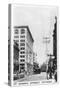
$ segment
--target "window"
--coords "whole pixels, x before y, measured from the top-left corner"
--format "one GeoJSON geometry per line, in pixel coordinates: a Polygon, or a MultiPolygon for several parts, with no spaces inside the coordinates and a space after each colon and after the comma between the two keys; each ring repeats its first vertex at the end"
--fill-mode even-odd
{"type": "Polygon", "coordinates": [[[25,32],[25,30],[23,29],[21,29],[21,34],[24,34],[25,32]]]}
{"type": "Polygon", "coordinates": [[[21,70],[22,68],[24,72],[25,67],[21,67],[21,70]]]}
{"type": "Polygon", "coordinates": [[[25,29],[21,29],[21,31],[25,31],[25,29]]]}
{"type": "Polygon", "coordinates": [[[21,67],[26,65],[24,64],[20,64],[21,67]]]}
{"type": "Polygon", "coordinates": [[[24,38],[25,38],[25,35],[19,37],[24,38]]]}
{"type": "Polygon", "coordinates": [[[26,31],[21,31],[21,34],[24,34],[25,32],[26,31]]]}
{"type": "Polygon", "coordinates": [[[20,43],[20,46],[25,46],[25,43],[20,43]]]}
{"type": "Polygon", "coordinates": [[[25,32],[25,29],[21,29],[21,32],[25,32]]]}
{"type": "Polygon", "coordinates": [[[23,62],[26,60],[24,59],[19,60],[22,62],[23,62]]]}
{"type": "Polygon", "coordinates": [[[14,33],[17,34],[19,33],[18,29],[16,29],[14,33]]]}
{"type": "Polygon", "coordinates": [[[22,54],[25,54],[24,50],[23,52],[19,52],[22,54]]]}
{"type": "Polygon", "coordinates": [[[20,40],[21,42],[25,42],[25,40],[20,40]]]}
{"type": "Polygon", "coordinates": [[[21,59],[22,58],[26,57],[24,55],[20,55],[21,59]]]}
{"type": "Polygon", "coordinates": [[[20,49],[20,50],[24,50],[26,48],[23,47],[21,48],[20,49]]]}
{"type": "Polygon", "coordinates": [[[14,36],[14,38],[19,38],[19,36],[14,36]]]}

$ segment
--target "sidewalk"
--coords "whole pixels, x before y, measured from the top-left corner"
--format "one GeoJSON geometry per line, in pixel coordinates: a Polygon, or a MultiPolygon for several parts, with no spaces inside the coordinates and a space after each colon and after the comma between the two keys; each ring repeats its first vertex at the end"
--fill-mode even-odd
{"type": "Polygon", "coordinates": [[[26,77],[15,81],[15,82],[19,82],[28,81],[37,81],[38,79],[38,81],[42,80],[46,80],[47,78],[46,77],[46,73],[44,72],[45,73],[31,75],[30,76],[26,76],[26,77]]]}

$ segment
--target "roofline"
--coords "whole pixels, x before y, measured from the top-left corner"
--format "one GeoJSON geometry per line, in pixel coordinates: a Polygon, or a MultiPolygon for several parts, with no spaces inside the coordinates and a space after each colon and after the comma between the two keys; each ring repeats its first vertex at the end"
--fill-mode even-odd
{"type": "Polygon", "coordinates": [[[28,32],[29,32],[31,37],[34,43],[34,40],[30,31],[29,27],[27,26],[14,26],[14,28],[27,28],[28,32]]]}

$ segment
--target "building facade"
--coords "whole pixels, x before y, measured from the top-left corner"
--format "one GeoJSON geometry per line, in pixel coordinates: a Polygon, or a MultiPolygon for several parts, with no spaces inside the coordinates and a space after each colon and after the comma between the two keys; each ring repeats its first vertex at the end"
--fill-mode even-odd
{"type": "Polygon", "coordinates": [[[55,21],[53,34],[53,54],[55,58],[54,57],[53,64],[53,72],[54,70],[53,74],[54,72],[54,77],[57,82],[57,17],[55,15],[55,21]]]}
{"type": "Polygon", "coordinates": [[[25,75],[23,77],[26,75],[29,75],[33,73],[33,43],[34,41],[30,31],[28,27],[29,26],[15,26],[14,29],[14,41],[18,44],[19,52],[19,72],[20,76],[21,74],[25,75]]]}
{"type": "Polygon", "coordinates": [[[17,73],[19,72],[19,52],[18,43],[17,45],[16,41],[14,41],[14,55],[13,66],[13,70],[14,76],[14,80],[18,79],[17,73]]]}
{"type": "Polygon", "coordinates": [[[53,55],[50,54],[49,57],[50,55],[48,66],[48,72],[50,73],[50,77],[51,79],[53,74],[55,79],[57,82],[57,17],[55,17],[55,21],[54,25],[53,36],[52,34],[53,38],[53,55]]]}

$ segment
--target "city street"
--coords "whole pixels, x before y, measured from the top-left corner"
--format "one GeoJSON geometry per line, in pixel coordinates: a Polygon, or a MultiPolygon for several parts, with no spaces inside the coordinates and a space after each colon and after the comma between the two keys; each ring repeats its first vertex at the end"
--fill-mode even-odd
{"type": "Polygon", "coordinates": [[[46,72],[42,72],[41,74],[37,74],[28,76],[22,79],[18,80],[18,82],[23,81],[35,81],[40,80],[38,81],[42,80],[46,80],[46,72]]]}

